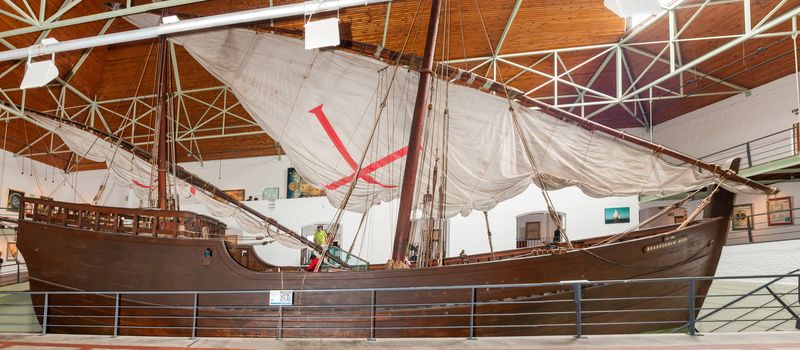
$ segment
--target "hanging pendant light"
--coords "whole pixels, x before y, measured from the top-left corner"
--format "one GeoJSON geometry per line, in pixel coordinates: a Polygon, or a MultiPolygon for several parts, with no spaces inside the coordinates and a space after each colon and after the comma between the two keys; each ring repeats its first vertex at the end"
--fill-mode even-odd
{"type": "MultiPolygon", "coordinates": [[[[20,86],[21,89],[25,89],[41,87],[47,84],[56,78],[59,73],[57,66],[55,64],[55,54],[53,53],[50,59],[36,62],[32,62],[32,57],[29,49],[29,54],[26,66],[26,70],[20,86]]],[[[43,46],[58,43],[57,39],[51,38],[45,38],[41,44],[43,46]]]]}
{"type": "Polygon", "coordinates": [[[340,44],[339,25],[339,18],[332,18],[314,21],[308,21],[304,26],[305,49],[308,50],[326,47],[337,46],[340,44]]]}
{"type": "Polygon", "coordinates": [[[651,15],[659,13],[662,9],[662,4],[663,0],[604,0],[604,6],[620,17],[626,18],[628,17],[646,15],[651,15]]]}

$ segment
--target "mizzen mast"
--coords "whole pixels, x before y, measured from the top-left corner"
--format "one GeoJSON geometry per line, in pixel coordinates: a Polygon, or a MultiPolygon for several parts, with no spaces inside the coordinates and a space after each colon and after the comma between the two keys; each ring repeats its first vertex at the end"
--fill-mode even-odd
{"type": "Polygon", "coordinates": [[[408,151],[404,170],[397,223],[392,256],[393,266],[400,266],[405,259],[407,253],[416,180],[419,164],[422,134],[425,122],[425,115],[430,110],[428,98],[433,65],[433,58],[435,50],[441,7],[441,0],[432,0],[424,54],[420,74],[408,145],[408,151]]]}

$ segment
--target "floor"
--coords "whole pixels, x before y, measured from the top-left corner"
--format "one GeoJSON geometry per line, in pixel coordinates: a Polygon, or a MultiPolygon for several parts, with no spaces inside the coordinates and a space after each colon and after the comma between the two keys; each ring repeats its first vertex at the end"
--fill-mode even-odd
{"type": "Polygon", "coordinates": [[[564,336],[489,338],[474,340],[467,340],[462,338],[434,339],[380,339],[376,341],[340,339],[277,340],[273,339],[209,338],[191,340],[186,338],[124,337],[113,338],[105,336],[25,335],[0,335],[0,349],[61,350],[140,349],[285,349],[345,349],[352,350],[367,349],[371,350],[394,349],[412,350],[433,349],[461,349],[465,350],[480,349],[525,349],[548,350],[570,349],[681,350],[800,350],[800,332],[786,332],[722,334],[711,334],[695,337],[679,334],[627,335],[593,336],[583,339],[564,336]]]}
{"type": "MultiPolygon", "coordinates": [[[[774,274],[787,274],[792,271],[800,268],[800,254],[796,254],[800,249],[800,240],[790,240],[786,241],[770,242],[747,244],[724,247],[716,275],[720,277],[725,276],[759,275],[774,274]]],[[[797,281],[794,281],[796,286],[797,281]]]]}

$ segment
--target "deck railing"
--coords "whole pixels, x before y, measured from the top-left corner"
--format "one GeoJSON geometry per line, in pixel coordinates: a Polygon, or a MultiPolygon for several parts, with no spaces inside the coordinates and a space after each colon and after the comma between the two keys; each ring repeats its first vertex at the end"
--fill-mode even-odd
{"type": "Polygon", "coordinates": [[[800,330],[798,311],[800,273],[778,275],[667,278],[488,285],[471,285],[403,288],[210,291],[102,291],[0,292],[0,332],[24,333],[79,332],[113,336],[122,335],[239,336],[271,337],[275,338],[341,336],[368,338],[404,336],[441,336],[443,332],[451,336],[475,337],[501,333],[506,329],[522,332],[527,329],[536,329],[542,333],[580,336],[617,330],[621,333],[637,333],[630,330],[680,332],[692,335],[719,330],[723,324],[730,330],[732,322],[741,325],[743,330],[800,330]],[[556,299],[553,294],[523,299],[486,299],[487,294],[519,290],[530,291],[539,288],[557,291],[556,299]],[[716,291],[713,284],[709,293],[702,293],[703,285],[754,279],[772,279],[757,288],[745,286],[734,292],[728,284],[716,291]],[[450,297],[447,301],[413,298],[427,293],[450,297]],[[618,294],[597,294],[597,288],[616,290],[618,294]],[[276,292],[286,298],[271,298],[276,292]],[[343,303],[340,296],[346,296],[349,302],[343,303]],[[438,322],[425,322],[434,317],[438,322]],[[757,298],[749,304],[744,301],[757,298]]]}
{"type": "Polygon", "coordinates": [[[739,144],[701,157],[699,159],[707,162],[720,164],[729,159],[734,158],[741,158],[742,162],[741,169],[748,168],[796,155],[800,153],[800,127],[796,124],[791,128],[786,129],[739,144]]]}
{"type": "Polygon", "coordinates": [[[4,264],[0,267],[0,287],[27,282],[28,280],[28,276],[27,265],[24,263],[16,261],[12,261],[4,264]]]}
{"type": "Polygon", "coordinates": [[[161,210],[103,207],[83,204],[68,203],[42,199],[24,198],[19,219],[80,229],[84,229],[102,232],[160,237],[207,238],[213,236],[218,236],[233,240],[231,243],[236,243],[235,236],[225,236],[226,225],[212,218],[192,212],[161,210]]]}

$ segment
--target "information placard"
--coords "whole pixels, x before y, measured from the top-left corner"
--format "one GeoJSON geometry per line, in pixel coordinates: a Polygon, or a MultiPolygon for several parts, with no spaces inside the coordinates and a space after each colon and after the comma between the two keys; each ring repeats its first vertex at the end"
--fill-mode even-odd
{"type": "Polygon", "coordinates": [[[289,290],[271,290],[269,294],[269,305],[273,305],[277,306],[284,305],[293,305],[293,292],[289,290]]]}

